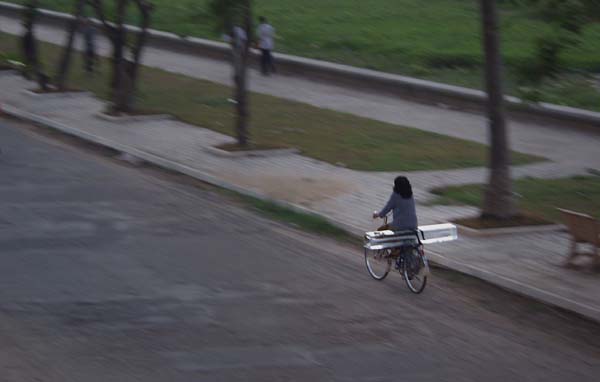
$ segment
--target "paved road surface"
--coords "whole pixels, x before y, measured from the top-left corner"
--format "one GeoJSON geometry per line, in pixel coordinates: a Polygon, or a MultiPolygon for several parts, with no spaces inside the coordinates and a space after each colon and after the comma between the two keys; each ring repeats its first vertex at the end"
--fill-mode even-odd
{"type": "Polygon", "coordinates": [[[437,269],[428,290],[421,296],[410,295],[395,274],[382,284],[368,278],[357,249],[301,233],[248,212],[213,190],[199,188],[180,177],[145,168],[135,168],[101,154],[12,121],[0,121],[0,336],[0,381],[41,381],[316,381],[597,381],[600,374],[600,327],[514,296],[474,280],[437,269]]]}

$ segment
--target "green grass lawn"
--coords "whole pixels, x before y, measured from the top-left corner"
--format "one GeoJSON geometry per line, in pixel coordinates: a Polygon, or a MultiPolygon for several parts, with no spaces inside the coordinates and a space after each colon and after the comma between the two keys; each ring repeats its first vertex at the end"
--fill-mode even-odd
{"type": "MultiPolygon", "coordinates": [[[[263,146],[283,146],[299,148],[305,155],[334,164],[341,164],[353,169],[372,171],[403,171],[445,169],[481,166],[485,166],[487,147],[480,144],[406,127],[402,127],[261,94],[251,94],[252,118],[251,136],[256,145],[263,146]]],[[[138,105],[139,109],[172,114],[186,122],[228,134],[233,134],[234,108],[227,100],[233,92],[226,86],[150,68],[144,67],[141,74],[138,105]]],[[[83,73],[80,58],[77,54],[71,79],[71,84],[106,98],[108,64],[106,60],[101,61],[101,73],[91,77],[83,73]]],[[[59,51],[55,45],[42,44],[41,49],[45,63],[56,64],[59,51]]],[[[15,53],[17,38],[0,33],[0,51],[15,53]]],[[[531,163],[542,159],[515,152],[513,156],[515,164],[531,163]]]]}
{"type": "MultiPolygon", "coordinates": [[[[275,26],[280,37],[277,44],[278,51],[428,79],[475,88],[482,88],[480,26],[478,0],[326,0],[256,0],[256,15],[266,15],[275,26]]],[[[542,99],[555,103],[600,110],[600,95],[593,86],[591,74],[600,70],[600,23],[585,28],[582,44],[567,51],[563,58],[570,72],[543,86],[542,99]]],[[[508,93],[518,95],[514,69],[516,65],[530,60],[534,51],[535,40],[548,30],[548,26],[525,9],[506,5],[501,9],[502,44],[504,60],[507,64],[506,87],[508,93]]],[[[208,0],[152,0],[156,7],[152,27],[186,35],[218,39],[214,18],[207,9],[208,0]]],[[[70,12],[72,8],[72,0],[40,0],[41,7],[70,12]]],[[[135,13],[130,12],[129,22],[136,22],[135,13]]],[[[24,3],[25,0],[9,0],[16,3],[24,3]]]]}
{"type": "MultiPolygon", "coordinates": [[[[549,180],[532,178],[521,179],[515,182],[515,191],[518,195],[519,206],[522,211],[552,221],[560,221],[559,213],[555,208],[564,208],[588,214],[600,219],[600,176],[594,175],[549,180]]],[[[481,207],[483,187],[482,185],[468,185],[457,187],[450,187],[434,191],[439,197],[433,202],[437,204],[464,204],[481,207]]]]}

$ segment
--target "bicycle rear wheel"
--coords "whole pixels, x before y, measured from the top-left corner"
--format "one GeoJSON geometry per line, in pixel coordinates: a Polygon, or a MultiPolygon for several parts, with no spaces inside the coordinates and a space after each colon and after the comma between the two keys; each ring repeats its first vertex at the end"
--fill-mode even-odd
{"type": "Polygon", "coordinates": [[[424,252],[422,248],[415,248],[408,251],[404,256],[402,266],[402,273],[406,283],[410,291],[416,294],[422,293],[427,283],[427,275],[429,272],[429,267],[424,252]]]}
{"type": "Polygon", "coordinates": [[[370,275],[375,279],[379,281],[383,280],[388,274],[391,268],[392,262],[391,254],[391,250],[387,249],[383,250],[370,250],[365,247],[365,261],[367,269],[370,275]]]}

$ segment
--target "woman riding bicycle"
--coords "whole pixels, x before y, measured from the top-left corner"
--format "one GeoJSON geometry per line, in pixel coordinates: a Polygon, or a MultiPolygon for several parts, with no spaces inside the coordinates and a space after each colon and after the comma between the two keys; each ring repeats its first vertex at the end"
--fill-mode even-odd
{"type": "Polygon", "coordinates": [[[418,226],[414,199],[411,185],[407,178],[403,176],[399,176],[395,178],[393,192],[384,208],[381,211],[373,213],[373,219],[382,218],[387,215],[390,211],[393,211],[393,222],[379,228],[379,230],[388,230],[388,229],[396,231],[405,230],[416,230],[418,226]]]}

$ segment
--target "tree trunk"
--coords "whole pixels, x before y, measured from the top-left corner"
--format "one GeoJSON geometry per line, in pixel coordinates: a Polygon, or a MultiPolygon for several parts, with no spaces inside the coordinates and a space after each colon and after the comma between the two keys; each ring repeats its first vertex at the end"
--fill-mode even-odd
{"type": "Polygon", "coordinates": [[[133,90],[135,92],[141,59],[141,54],[147,40],[147,31],[150,25],[150,16],[153,8],[151,4],[143,0],[134,0],[137,5],[140,12],[141,20],[140,27],[141,31],[138,35],[132,54],[133,58],[133,64],[130,74],[133,86],[133,90]]]}
{"type": "Polygon", "coordinates": [[[67,39],[63,52],[57,73],[56,84],[59,90],[64,90],[66,85],[67,78],[71,60],[75,35],[80,24],[80,18],[82,14],[85,0],[74,0],[76,1],[74,13],[74,19],[70,21],[67,39]]]}
{"type": "Polygon", "coordinates": [[[129,75],[130,69],[130,64],[125,55],[127,40],[126,31],[124,25],[126,9],[127,11],[128,0],[118,0],[115,20],[115,24],[113,46],[112,67],[113,67],[111,82],[113,106],[113,110],[118,113],[124,112],[126,113],[131,111],[129,98],[131,83],[129,75]]]}
{"type": "MultiPolygon", "coordinates": [[[[137,81],[141,59],[141,54],[147,39],[147,31],[150,24],[150,14],[152,10],[152,5],[144,0],[134,0],[140,13],[141,19],[140,27],[141,31],[137,36],[135,43],[130,51],[131,59],[125,57],[124,46],[120,53],[121,54],[118,78],[115,95],[115,110],[119,112],[130,112],[134,109],[135,94],[137,81]]],[[[123,28],[123,41],[125,41],[125,33],[123,28]]]]}
{"type": "Polygon", "coordinates": [[[113,95],[117,94],[122,83],[122,77],[125,72],[124,52],[126,43],[126,32],[123,24],[124,22],[127,5],[128,0],[117,0],[117,7],[115,17],[115,24],[113,44],[112,65],[111,90],[112,88],[113,95]]]}
{"type": "Polygon", "coordinates": [[[243,147],[249,145],[249,133],[248,128],[250,116],[248,102],[247,79],[248,81],[248,63],[249,49],[252,38],[252,7],[251,0],[245,0],[243,7],[244,14],[243,19],[244,26],[242,31],[245,35],[243,39],[234,29],[233,34],[233,55],[234,73],[236,109],[237,113],[236,128],[236,132],[238,144],[243,147]]]}
{"type": "Polygon", "coordinates": [[[118,82],[113,92],[113,108],[116,113],[128,113],[132,111],[132,90],[131,75],[130,77],[132,63],[123,56],[117,69],[119,71],[118,78],[118,82]]]}
{"type": "Polygon", "coordinates": [[[37,13],[38,0],[30,0],[25,6],[23,17],[23,23],[25,30],[25,32],[22,38],[22,47],[24,59],[26,66],[25,70],[23,74],[28,79],[35,79],[38,83],[39,89],[48,90],[48,77],[42,72],[38,54],[38,48],[34,30],[37,13]]]}
{"type": "MultiPolygon", "coordinates": [[[[239,69],[236,75],[236,102],[237,114],[236,131],[238,143],[242,147],[248,145],[249,138],[248,131],[248,122],[249,118],[247,92],[247,65],[241,61],[239,69]]],[[[245,60],[242,56],[241,60],[245,60]]]]}
{"type": "Polygon", "coordinates": [[[490,140],[489,165],[490,172],[489,181],[485,190],[482,212],[482,216],[503,219],[508,219],[516,214],[512,189],[512,183],[510,171],[510,153],[504,107],[502,80],[502,65],[500,51],[499,30],[496,0],[480,0],[483,35],[483,46],[485,53],[485,79],[488,98],[487,109],[489,122],[490,140]]]}
{"type": "Polygon", "coordinates": [[[96,15],[103,25],[106,34],[112,45],[112,60],[111,64],[112,70],[110,82],[111,96],[113,103],[113,110],[117,112],[124,110],[127,103],[123,101],[123,82],[121,79],[124,75],[125,70],[124,53],[126,42],[126,37],[123,22],[124,22],[127,0],[118,0],[115,17],[115,23],[111,24],[107,22],[104,12],[102,0],[89,0],[95,11],[96,15]]]}
{"type": "Polygon", "coordinates": [[[22,51],[25,63],[29,69],[35,70],[38,64],[37,49],[34,33],[34,27],[37,10],[37,0],[31,0],[24,6],[23,19],[24,33],[22,39],[22,51]]]}

